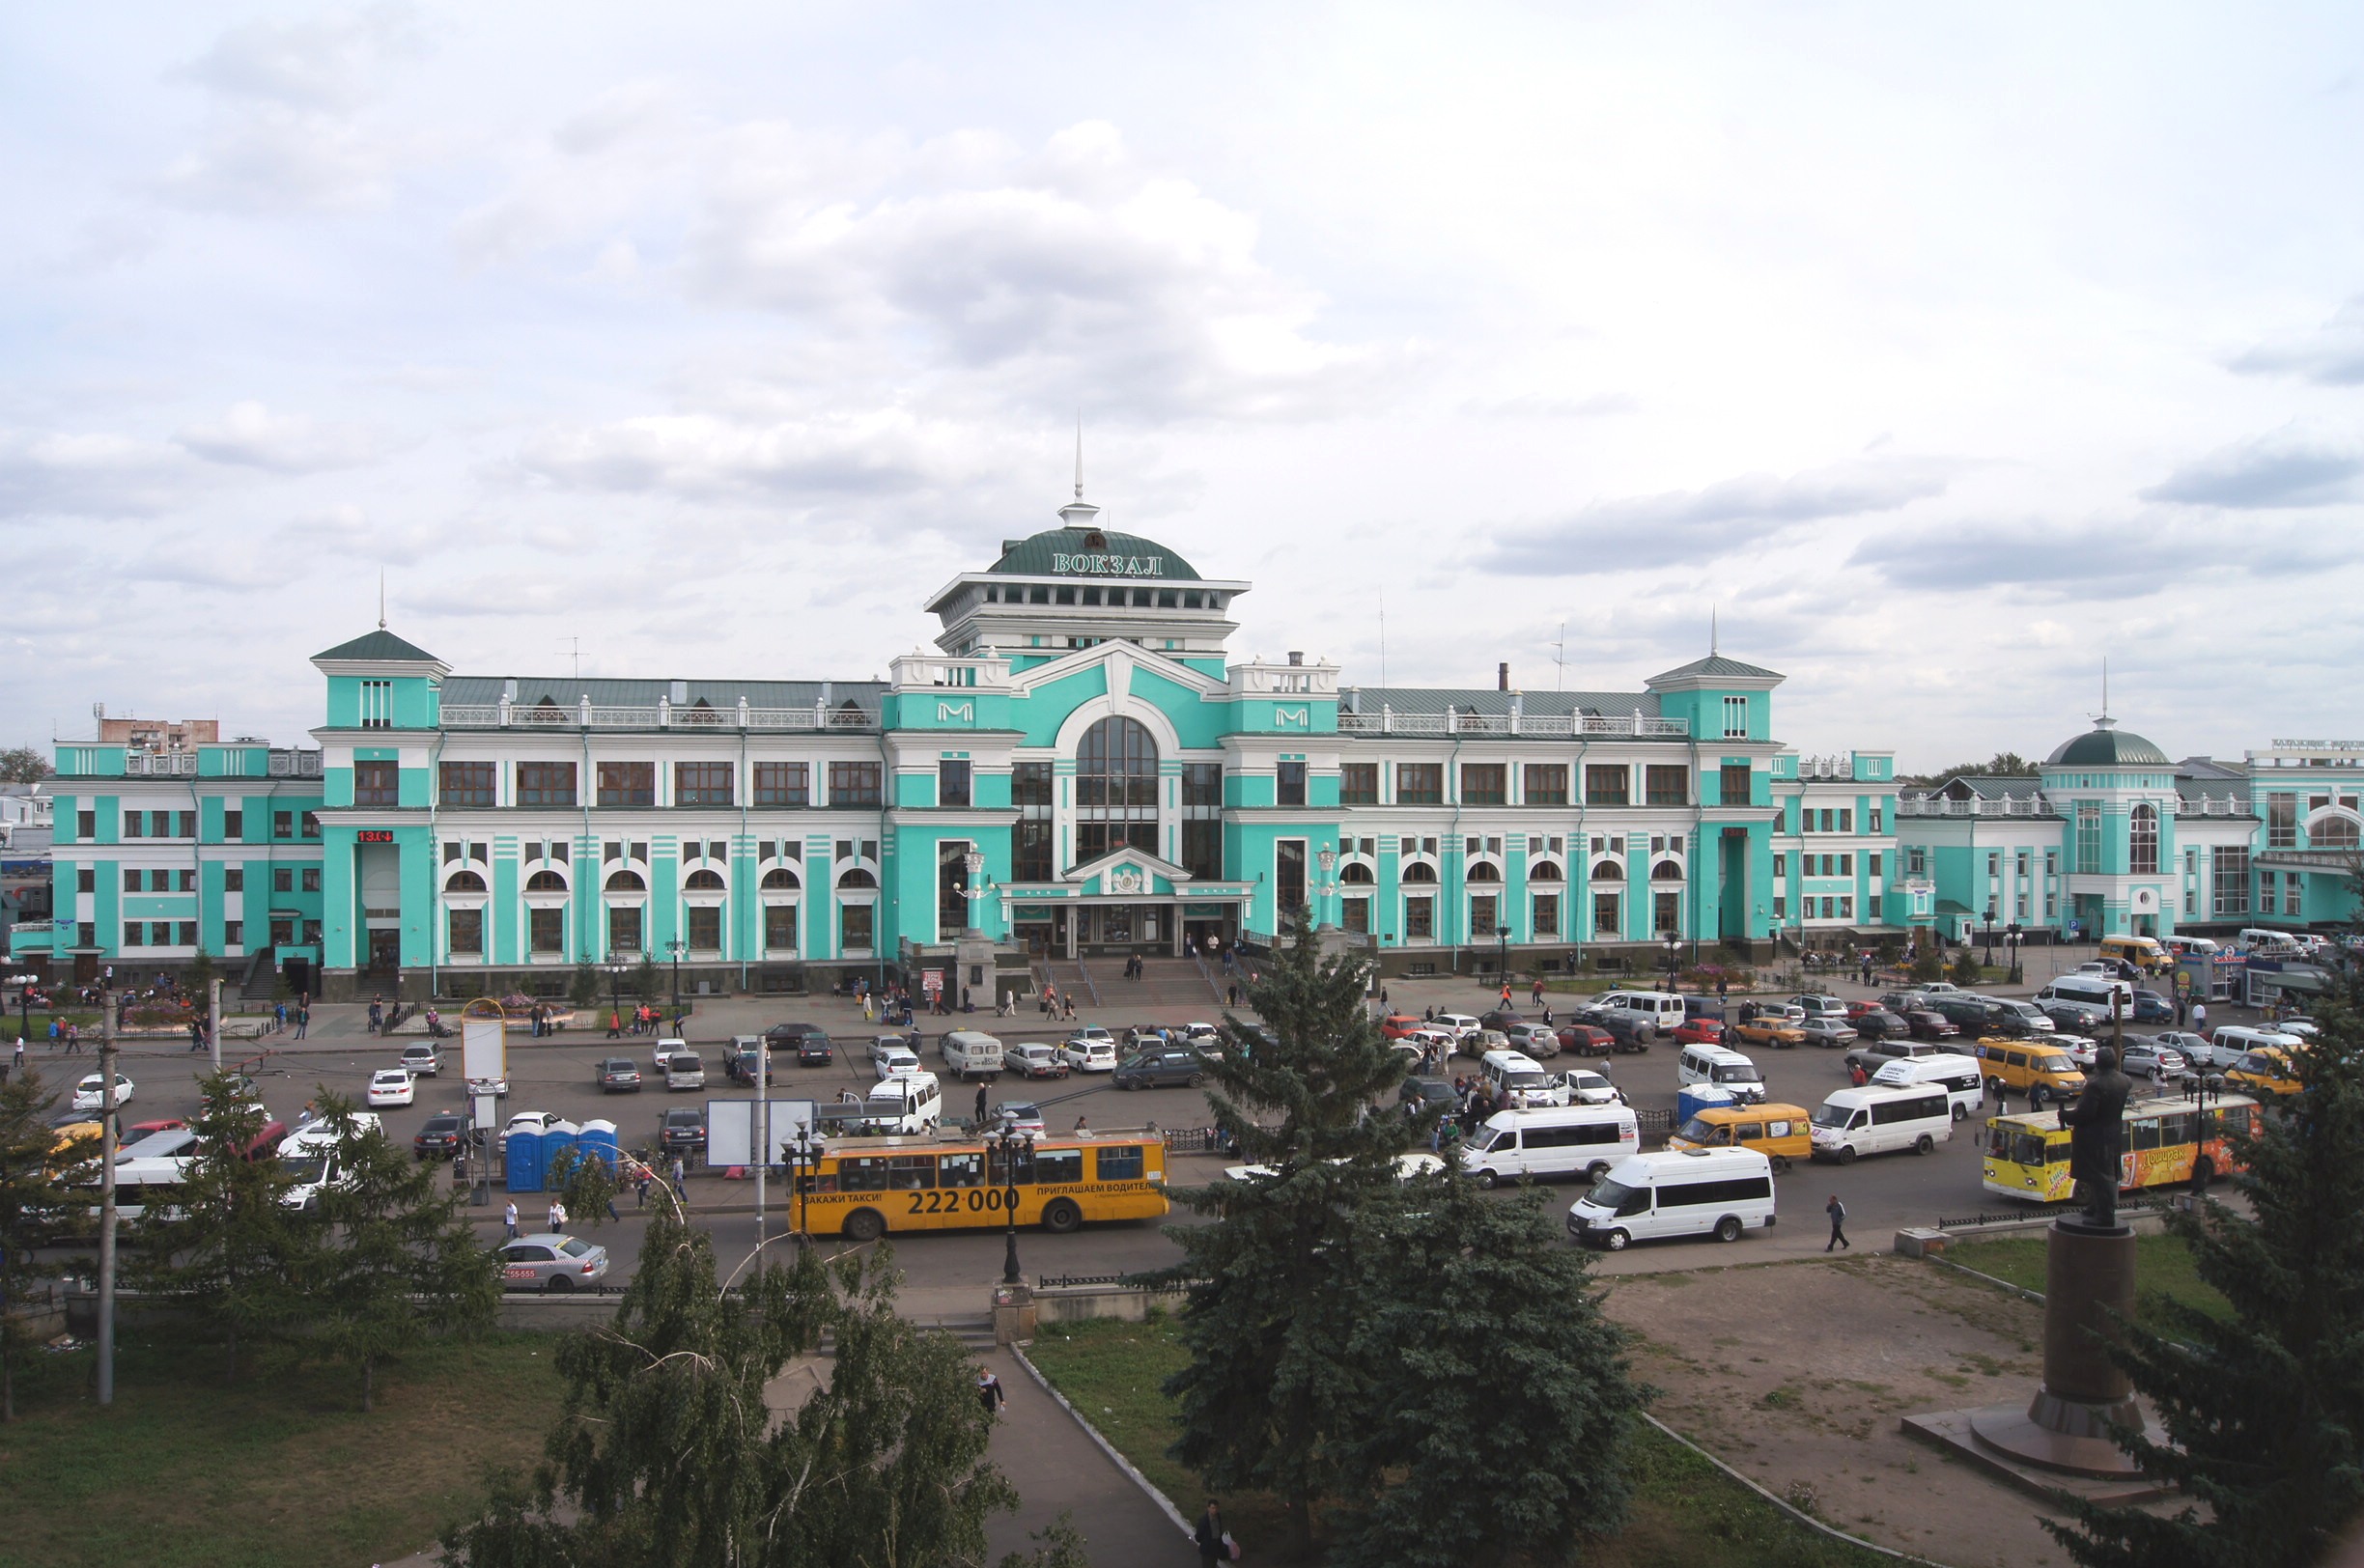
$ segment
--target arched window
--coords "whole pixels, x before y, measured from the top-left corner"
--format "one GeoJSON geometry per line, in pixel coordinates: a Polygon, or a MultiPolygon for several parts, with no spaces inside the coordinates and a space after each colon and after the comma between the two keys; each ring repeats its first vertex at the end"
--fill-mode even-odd
{"type": "Polygon", "coordinates": [[[721,875],[710,869],[701,868],[691,872],[685,881],[684,886],[687,891],[719,892],[724,890],[725,884],[721,875]]]}
{"type": "Polygon", "coordinates": [[[841,889],[875,888],[878,884],[872,873],[862,867],[853,867],[841,874],[837,880],[837,886],[841,889]]]}
{"type": "Polygon", "coordinates": [[[764,874],[761,883],[762,889],[768,891],[797,891],[801,885],[795,872],[781,866],[764,874]]]}
{"type": "Polygon", "coordinates": [[[1652,868],[1651,877],[1654,882],[1681,882],[1685,876],[1681,864],[1671,858],[1659,860],[1652,868]]]}
{"type": "Polygon", "coordinates": [[[1078,864],[1087,863],[1128,846],[1153,854],[1158,852],[1158,753],[1154,739],[1144,726],[1130,717],[1113,716],[1098,721],[1085,731],[1078,745],[1075,781],[1078,864]]]}
{"type": "Polygon", "coordinates": [[[1594,863],[1591,872],[1591,880],[1596,882],[1621,882],[1625,878],[1624,868],[1615,859],[1604,858],[1594,863]]]}
{"type": "Polygon", "coordinates": [[[1402,882],[1408,884],[1434,884],[1438,880],[1435,868],[1424,862],[1415,862],[1404,867],[1401,878],[1402,882]]]}
{"type": "Polygon", "coordinates": [[[1499,883],[1503,880],[1499,867],[1488,861],[1478,861],[1471,865],[1468,870],[1466,880],[1473,883],[1499,883]]]}
{"type": "Polygon", "coordinates": [[[1529,882],[1560,882],[1564,879],[1562,869],[1556,862],[1548,861],[1536,862],[1529,871],[1529,882]]]}
{"type": "Polygon", "coordinates": [[[1350,862],[1340,868],[1340,880],[1342,883],[1354,885],[1370,885],[1376,881],[1370,866],[1358,862],[1350,862]]]}
{"type": "Polygon", "coordinates": [[[645,892],[646,882],[638,873],[629,870],[618,870],[607,877],[605,886],[606,891],[614,893],[645,892]]]}
{"type": "Polygon", "coordinates": [[[447,880],[445,888],[446,894],[481,894],[488,890],[482,876],[474,871],[463,870],[454,874],[447,880]]]}
{"type": "Polygon", "coordinates": [[[2133,806],[2129,826],[2129,874],[2155,875],[2158,869],[2158,817],[2156,807],[2147,802],[2133,806]]]}
{"type": "Polygon", "coordinates": [[[2356,817],[2342,814],[2322,816],[2309,829],[2310,847],[2352,850],[2359,847],[2359,828],[2356,817]]]}
{"type": "Polygon", "coordinates": [[[566,879],[559,873],[546,869],[532,874],[524,886],[527,893],[562,893],[568,890],[566,879]]]}

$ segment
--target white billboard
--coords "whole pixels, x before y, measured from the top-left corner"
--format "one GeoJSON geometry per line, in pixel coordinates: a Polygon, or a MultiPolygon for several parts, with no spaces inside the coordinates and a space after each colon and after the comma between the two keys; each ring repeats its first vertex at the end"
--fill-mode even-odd
{"type": "MultiPolygon", "coordinates": [[[[757,1143],[756,1125],[758,1103],[751,1100],[709,1100],[706,1104],[707,1139],[705,1161],[708,1169],[752,1165],[757,1143]]],[[[816,1103],[809,1100],[772,1100],[769,1106],[772,1152],[771,1165],[784,1164],[800,1130],[813,1126],[816,1103]]]]}
{"type": "Polygon", "coordinates": [[[506,1038],[504,1022],[500,1017],[483,1018],[464,1015],[462,1022],[463,1078],[468,1080],[493,1079],[506,1078],[506,1038]]]}

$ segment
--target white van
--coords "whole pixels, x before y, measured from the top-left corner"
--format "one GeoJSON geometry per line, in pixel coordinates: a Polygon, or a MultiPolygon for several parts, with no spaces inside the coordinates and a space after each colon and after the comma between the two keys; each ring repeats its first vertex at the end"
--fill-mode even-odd
{"type": "Polygon", "coordinates": [[[1620,1251],[1633,1240],[1711,1233],[1720,1241],[1736,1241],[1749,1228],[1769,1228],[1777,1221],[1770,1160],[1760,1149],[1688,1149],[1634,1155],[1618,1163],[1569,1209],[1566,1222],[1571,1238],[1582,1244],[1620,1251]]]}
{"type": "Polygon", "coordinates": [[[864,1121],[879,1125],[892,1134],[913,1134],[928,1132],[942,1120],[942,1099],[939,1078],[931,1072],[917,1071],[898,1074],[871,1085],[863,1102],[864,1121]]]}
{"type": "Polygon", "coordinates": [[[1711,1085],[1728,1090],[1738,1104],[1761,1103],[1767,1095],[1760,1072],[1747,1055],[1728,1048],[1703,1043],[1685,1046],[1678,1059],[1678,1082],[1685,1086],[1711,1085]]]}
{"type": "Polygon", "coordinates": [[[1983,1106],[1983,1078],[1977,1059],[1956,1052],[1938,1052],[1923,1056],[1900,1058],[1884,1064],[1872,1075],[1871,1084],[1879,1087],[1940,1086],[1946,1091],[1954,1121],[1962,1121],[1983,1106]]]}
{"type": "Polygon", "coordinates": [[[1488,1189],[1508,1181],[1580,1175],[1595,1181],[1622,1157],[1639,1152],[1638,1119],[1628,1106],[1608,1104],[1498,1112],[1479,1129],[1461,1152],[1462,1167],[1488,1189]]]}
{"type": "Polygon", "coordinates": [[[2290,932],[2266,928],[2244,928],[2237,935],[2237,942],[2264,956],[2303,956],[2307,948],[2290,932]]]}
{"type": "MultiPolygon", "coordinates": [[[[146,1217],[168,1218],[177,1210],[194,1158],[183,1155],[119,1158],[115,1174],[118,1218],[129,1222],[146,1217]]],[[[99,1200],[99,1188],[95,1184],[86,1189],[95,1206],[99,1200]]]]}
{"type": "Polygon", "coordinates": [[[2189,1052],[2195,1064],[2221,1071],[2234,1065],[2245,1054],[2267,1050],[2278,1050],[2287,1052],[2302,1050],[2306,1042],[2298,1036],[2267,1027],[2241,1025],[2223,1025],[2211,1031],[2205,1048],[2189,1052]]]}
{"type": "Polygon", "coordinates": [[[973,1077],[995,1081],[1004,1067],[1004,1048],[998,1038],[979,1031],[956,1030],[946,1033],[941,1044],[941,1053],[947,1068],[958,1079],[973,1077]]]}
{"type": "Polygon", "coordinates": [[[1850,1164],[1858,1156],[1906,1149],[1925,1155],[1952,1137],[1954,1117],[1947,1090],[1936,1083],[1910,1087],[1849,1088],[1834,1092],[1814,1114],[1810,1131],[1814,1158],[1850,1164]]]}
{"type": "Polygon", "coordinates": [[[2097,1008],[2106,1017],[2111,1010],[2113,997],[2117,998],[2122,1015],[2131,1017],[2134,987],[2127,981],[2090,975],[2067,975],[2055,979],[2036,993],[2033,1001],[2040,1008],[2047,1002],[2068,1002],[2097,1008]]]}
{"type": "Polygon", "coordinates": [[[2162,939],[2169,953],[2175,957],[2192,956],[2212,957],[2220,951],[2220,945],[2212,939],[2201,937],[2171,936],[2162,939]]]}
{"type": "Polygon", "coordinates": [[[1674,993],[1639,991],[1613,991],[1602,994],[1595,1004],[1605,1011],[1629,1019],[1639,1026],[1645,1026],[1659,1033],[1671,1033],[1685,1022],[1686,1012],[1683,997],[1674,993]]]}
{"type": "Polygon", "coordinates": [[[1479,1031],[1481,1022],[1475,1016],[1450,1013],[1440,1013],[1427,1022],[1429,1026],[1446,1031],[1456,1041],[1464,1040],[1479,1031]]]}
{"type": "Polygon", "coordinates": [[[1513,1108],[1525,1109],[1540,1106],[1566,1106],[1570,1096],[1564,1081],[1547,1074],[1535,1060],[1514,1050],[1488,1050],[1481,1059],[1481,1078],[1489,1093],[1498,1096],[1506,1091],[1513,1108]]]}

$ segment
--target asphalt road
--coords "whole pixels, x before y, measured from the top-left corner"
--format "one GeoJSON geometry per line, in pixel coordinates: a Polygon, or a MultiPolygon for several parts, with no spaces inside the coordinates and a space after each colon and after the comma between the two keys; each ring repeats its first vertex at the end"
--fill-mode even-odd
{"type": "MultiPolygon", "coordinates": [[[[1959,1124],[1956,1140],[1927,1158],[1906,1153],[1863,1161],[1850,1167],[1805,1166],[1780,1179],[1781,1225],[1731,1246],[1731,1261],[1820,1250],[1826,1239],[1822,1206],[1833,1192],[1845,1202],[1855,1244],[1884,1247],[1896,1228],[2006,1206],[1982,1190],[1973,1124],[1959,1124]]],[[[507,1113],[527,1109],[615,1121],[627,1148],[652,1146],[662,1108],[748,1093],[724,1079],[718,1065],[728,1032],[758,1027],[751,1003],[708,1008],[689,1037],[709,1064],[709,1088],[669,1094],[659,1085],[625,1094],[604,1094],[594,1083],[596,1062],[622,1053],[647,1066],[655,1041],[645,1036],[614,1043],[586,1032],[535,1041],[511,1033],[507,1113]]],[[[373,1070],[393,1065],[409,1037],[382,1041],[364,1032],[357,1010],[351,1019],[316,1016],[312,1039],[297,1043],[279,1036],[256,1074],[271,1111],[289,1124],[323,1087],[360,1099],[373,1070]]],[[[1119,1092],[1104,1074],[1030,1082],[1007,1075],[987,1089],[988,1106],[1020,1099],[1037,1102],[1052,1132],[1065,1134],[1081,1116],[1092,1130],[1203,1127],[1210,1120],[1201,1092],[1179,1088],[1119,1092]]],[[[1146,1223],[1089,1226],[1071,1236],[1024,1233],[1020,1252],[1028,1275],[1116,1274],[1160,1266],[1179,1256],[1160,1226],[1146,1223]]],[[[1004,1240],[999,1231],[914,1235],[895,1248],[911,1293],[958,1292],[965,1301],[1000,1273],[1004,1240]]],[[[192,1113],[207,1058],[171,1043],[134,1042],[124,1051],[123,1070],[137,1086],[128,1121],[192,1113]]],[[[800,1068],[789,1057],[775,1062],[773,1096],[828,1100],[874,1081],[865,1048],[873,1028],[825,1013],[852,1009],[827,1002],[797,1009],[830,1028],[840,1049],[830,1066],[800,1068]]],[[[756,1244],[752,1185],[693,1168],[690,1207],[708,1218],[725,1262],[734,1262],[756,1244]]],[[[1802,1049],[1757,1054],[1771,1097],[1812,1107],[1846,1081],[1838,1051],[1802,1049]]],[[[1606,1070],[1637,1107],[1674,1109],[1676,1049],[1663,1042],[1649,1052],[1587,1063],[1606,1070]]],[[[413,1106],[381,1110],[388,1135],[403,1144],[436,1111],[465,1109],[455,1040],[439,1078],[419,1079],[413,1106]]],[[[1617,1273],[1701,1266],[1713,1244],[1678,1241],[1639,1244],[1603,1267],[1617,1273]]],[[[637,1246],[639,1227],[628,1193],[617,1223],[577,1224],[609,1246],[623,1276],[637,1246]]],[[[946,1119],[966,1118],[975,1111],[975,1089],[943,1074],[932,1044],[923,1058],[943,1078],[946,1119]]],[[[1170,1176],[1177,1186],[1218,1179],[1222,1160],[1177,1156],[1170,1176]]],[[[52,1077],[91,1071],[92,1054],[54,1059],[42,1049],[33,1062],[52,1077]]],[[[521,1221],[538,1225],[546,1197],[521,1196],[521,1221]]],[[[488,1237],[497,1236],[500,1189],[482,1217],[488,1237]]],[[[1000,1030],[1006,1043],[1051,1037],[1036,1027],[1000,1030]]],[[[1553,1193],[1562,1208],[1581,1190],[1573,1185],[1553,1193]]],[[[947,1021],[922,1020],[932,1043],[947,1021]]],[[[765,1230],[775,1235],[783,1218],[775,1210],[765,1230]]],[[[224,1059],[253,1051],[233,1045],[224,1059]]]]}

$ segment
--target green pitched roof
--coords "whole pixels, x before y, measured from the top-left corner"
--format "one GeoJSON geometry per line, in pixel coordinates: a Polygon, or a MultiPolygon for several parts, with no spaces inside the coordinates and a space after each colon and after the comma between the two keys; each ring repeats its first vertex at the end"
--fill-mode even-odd
{"type": "Polygon", "coordinates": [[[1779,681],[1784,678],[1777,672],[1718,655],[1711,655],[1650,678],[1649,685],[1680,679],[1696,677],[1731,677],[1779,681]]]}
{"type": "Polygon", "coordinates": [[[2159,747],[2139,735],[2111,728],[2107,720],[2061,744],[2047,759],[2045,767],[2075,767],[2099,768],[2138,766],[2145,767],[2168,766],[2170,761],[2159,747]]]}
{"type": "Polygon", "coordinates": [[[1005,543],[1002,555],[988,571],[994,574],[1034,576],[1133,576],[1147,580],[1200,581],[1199,574],[1183,558],[1159,543],[1137,536],[1088,526],[1053,528],[1023,539],[1005,543]],[[1140,562],[1155,562],[1154,568],[1138,572],[1055,571],[1055,555],[1107,556],[1140,562]]]}
{"type": "Polygon", "coordinates": [[[318,659],[439,663],[436,657],[380,627],[361,636],[314,656],[318,659]]]}

